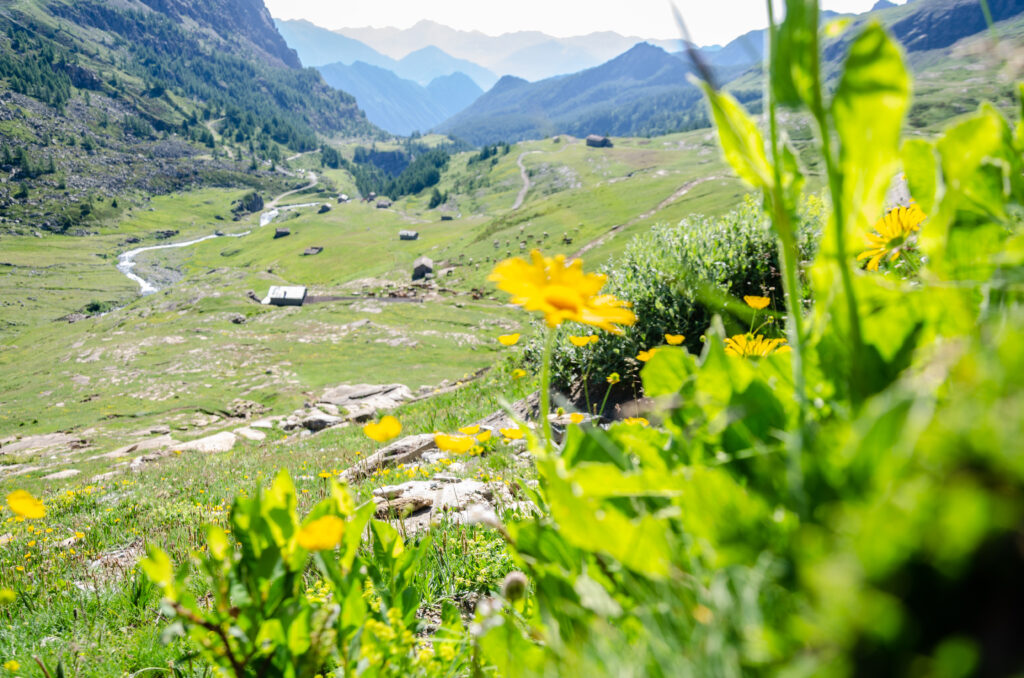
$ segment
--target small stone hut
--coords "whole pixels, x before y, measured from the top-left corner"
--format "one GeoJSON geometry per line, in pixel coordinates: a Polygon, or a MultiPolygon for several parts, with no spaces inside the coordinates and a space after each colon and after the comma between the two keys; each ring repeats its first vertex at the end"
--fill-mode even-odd
{"type": "Polygon", "coordinates": [[[287,306],[302,306],[307,295],[307,288],[303,286],[271,286],[267,296],[262,302],[264,305],[287,306]]]}
{"type": "Polygon", "coordinates": [[[429,258],[425,256],[422,256],[415,260],[413,265],[412,280],[414,281],[424,279],[429,274],[433,274],[434,266],[434,262],[429,258]]]}
{"type": "Polygon", "coordinates": [[[420,234],[416,231],[410,230],[401,230],[399,233],[400,240],[407,241],[413,241],[418,240],[420,234]]]}
{"type": "Polygon", "coordinates": [[[610,148],[614,145],[608,137],[594,134],[586,136],[586,145],[590,147],[601,148],[610,148]]]}
{"type": "Polygon", "coordinates": [[[290,235],[290,229],[286,228],[276,228],[275,230],[274,239],[279,239],[290,235]]]}

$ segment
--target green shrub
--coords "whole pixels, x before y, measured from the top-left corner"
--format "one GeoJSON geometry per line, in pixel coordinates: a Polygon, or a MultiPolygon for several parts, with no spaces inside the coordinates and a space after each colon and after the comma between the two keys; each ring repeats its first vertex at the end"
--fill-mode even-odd
{"type": "MultiPolygon", "coordinates": [[[[764,213],[751,197],[741,207],[721,217],[692,217],[673,225],[661,225],[631,240],[622,257],[605,271],[610,276],[606,291],[632,303],[638,322],[619,337],[603,334],[597,343],[579,348],[568,342],[568,335],[590,333],[571,325],[561,331],[553,362],[554,386],[564,391],[579,389],[581,376],[589,373],[602,386],[607,375],[615,371],[623,377],[623,390],[637,380],[641,363],[634,359],[638,352],[665,343],[664,334],[684,334],[686,348],[697,354],[701,349],[701,338],[715,313],[719,311],[723,293],[737,300],[745,295],[767,296],[772,300],[770,308],[781,312],[784,307],[777,243],[764,213]]],[[[812,260],[821,228],[824,205],[820,199],[810,198],[802,205],[799,244],[802,261],[812,260]]],[[[726,320],[738,333],[750,328],[738,320],[726,320]]],[[[741,307],[741,318],[749,310],[741,307]]]]}

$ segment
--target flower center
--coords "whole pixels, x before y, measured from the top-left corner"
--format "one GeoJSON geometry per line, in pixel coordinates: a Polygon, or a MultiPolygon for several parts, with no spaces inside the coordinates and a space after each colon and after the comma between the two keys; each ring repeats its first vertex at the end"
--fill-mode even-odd
{"type": "Polygon", "coordinates": [[[551,306],[559,310],[577,312],[583,307],[583,301],[580,294],[574,289],[561,285],[550,285],[544,291],[544,300],[551,306]]]}

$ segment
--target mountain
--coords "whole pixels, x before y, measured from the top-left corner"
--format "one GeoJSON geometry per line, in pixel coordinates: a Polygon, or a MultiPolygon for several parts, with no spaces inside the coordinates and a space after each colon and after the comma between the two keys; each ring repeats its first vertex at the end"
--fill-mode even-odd
{"type": "Polygon", "coordinates": [[[306,20],[275,20],[278,31],[288,45],[296,51],[303,65],[314,67],[335,63],[351,64],[357,61],[391,70],[396,68],[397,62],[359,41],[320,27],[306,20]]]}
{"type": "MultiPolygon", "coordinates": [[[[596,66],[627,50],[644,39],[607,31],[567,38],[559,38],[537,31],[520,31],[491,36],[478,31],[461,31],[424,19],[408,29],[363,27],[338,29],[339,33],[370,45],[380,52],[398,58],[428,46],[439,46],[454,57],[470,61],[499,74],[508,74],[535,80],[596,66]]],[[[677,40],[649,41],[665,48],[677,49],[677,40]]]]}
{"type": "Polygon", "coordinates": [[[583,136],[592,133],[612,135],[648,134],[683,128],[704,122],[703,110],[693,107],[700,99],[699,90],[686,81],[691,69],[686,62],[653,45],[641,43],[609,62],[575,74],[550,78],[534,83],[511,76],[505,77],[464,111],[439,125],[436,129],[475,144],[487,144],[499,141],[515,141],[561,133],[583,136]]]}
{"type": "Polygon", "coordinates": [[[436,46],[431,45],[410,53],[398,61],[394,69],[395,73],[404,78],[410,79],[422,84],[426,84],[438,77],[459,73],[469,76],[482,90],[488,89],[499,79],[493,72],[470,61],[453,57],[436,46]]]}
{"type": "Polygon", "coordinates": [[[338,63],[319,67],[319,71],[328,84],[351,94],[372,123],[396,135],[408,135],[415,131],[425,131],[462,110],[483,93],[473,80],[461,73],[435,78],[426,88],[413,81],[401,78],[391,71],[360,62],[349,65],[338,63]]]}
{"type": "Polygon", "coordinates": [[[151,194],[199,186],[260,186],[284,178],[272,169],[288,155],[320,147],[319,134],[382,135],[357,108],[354,97],[329,87],[315,70],[302,68],[298,57],[281,38],[261,0],[120,0],[116,3],[93,0],[24,0],[0,5],[0,171],[10,179],[0,184],[0,230],[17,223],[60,232],[88,232],[94,200],[130,193],[151,194]]]}

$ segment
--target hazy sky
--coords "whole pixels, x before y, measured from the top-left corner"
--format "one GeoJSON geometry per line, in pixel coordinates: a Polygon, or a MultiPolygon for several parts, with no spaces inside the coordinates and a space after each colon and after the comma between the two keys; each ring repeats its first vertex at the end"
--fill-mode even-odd
{"type": "MultiPolygon", "coordinates": [[[[585,0],[349,0],[264,0],[273,16],[280,19],[305,19],[329,29],[366,26],[407,28],[424,18],[462,30],[478,30],[491,35],[520,30],[538,30],[561,38],[606,30],[646,38],[678,38],[668,0],[620,0],[616,2],[585,0]]],[[[750,30],[767,25],[764,0],[676,0],[696,43],[703,45],[724,43],[750,30]]],[[[845,12],[861,12],[870,9],[877,0],[822,0],[822,8],[845,12]]]]}

